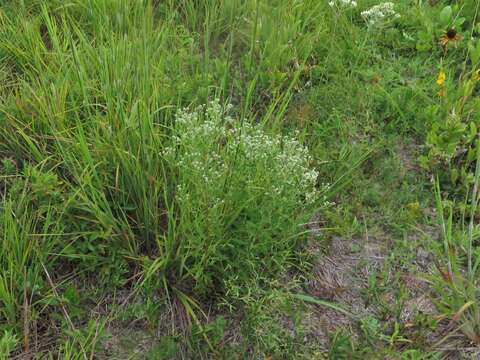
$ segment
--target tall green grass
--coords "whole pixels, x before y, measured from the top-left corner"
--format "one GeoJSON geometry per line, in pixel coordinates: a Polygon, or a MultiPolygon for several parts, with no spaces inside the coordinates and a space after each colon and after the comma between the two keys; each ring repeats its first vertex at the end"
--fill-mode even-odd
{"type": "Polygon", "coordinates": [[[462,333],[474,344],[480,344],[480,310],[478,304],[478,298],[479,288],[478,279],[480,260],[477,243],[480,236],[478,227],[475,223],[478,209],[478,187],[480,179],[480,146],[476,144],[476,166],[473,186],[465,202],[468,206],[468,213],[464,213],[459,222],[454,220],[453,203],[443,200],[439,184],[437,179],[436,191],[437,209],[442,231],[443,250],[442,255],[442,263],[437,263],[438,275],[433,278],[433,287],[435,291],[437,305],[441,312],[442,317],[447,318],[452,329],[445,338],[439,341],[444,342],[448,338],[462,333]]]}
{"type": "MultiPolygon", "coordinates": [[[[2,75],[0,106],[0,155],[5,161],[2,168],[1,229],[3,236],[0,263],[0,331],[13,331],[27,352],[34,322],[47,318],[51,311],[64,312],[65,327],[70,325],[67,310],[59,305],[63,285],[73,276],[95,276],[101,286],[113,288],[125,285],[132,276],[151,293],[176,295],[187,309],[203,298],[213,299],[228,292],[227,284],[240,286],[253,277],[268,277],[295,262],[295,249],[306,230],[301,226],[324,200],[317,193],[316,165],[294,135],[284,137],[282,120],[299,79],[303,77],[325,28],[322,20],[324,5],[316,1],[289,2],[239,1],[132,1],[128,0],[48,1],[3,2],[0,11],[0,55],[2,75]],[[221,105],[209,105],[195,121],[183,123],[176,110],[189,106],[190,111],[216,97],[233,104],[232,117],[224,116],[221,105]],[[197,132],[210,123],[213,133],[197,132]]],[[[67,342],[63,351],[69,353],[71,343],[67,342]]]]}

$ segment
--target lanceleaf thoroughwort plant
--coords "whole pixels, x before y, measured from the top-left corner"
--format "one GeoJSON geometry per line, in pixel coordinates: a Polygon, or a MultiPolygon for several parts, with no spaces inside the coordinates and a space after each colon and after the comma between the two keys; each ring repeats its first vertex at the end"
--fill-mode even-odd
{"type": "Polygon", "coordinates": [[[294,257],[294,251],[305,230],[304,225],[315,211],[327,203],[323,195],[328,185],[318,185],[318,172],[312,167],[313,161],[308,150],[295,137],[271,135],[260,125],[237,120],[228,115],[232,105],[221,106],[218,100],[192,110],[183,110],[178,112],[172,131],[172,143],[162,152],[175,181],[171,205],[175,210],[175,231],[170,232],[172,238],[166,243],[175,243],[175,264],[180,264],[176,278],[186,280],[197,294],[219,289],[226,291],[225,284],[243,283],[252,277],[265,276],[282,270],[294,257]]]}
{"type": "Polygon", "coordinates": [[[337,0],[333,1],[333,0],[328,2],[329,6],[333,8],[333,7],[344,8],[349,8],[349,7],[353,8],[357,7],[357,2],[354,0],[337,0]]]}
{"type": "Polygon", "coordinates": [[[394,8],[395,6],[393,2],[385,2],[374,6],[367,10],[361,12],[361,16],[366,20],[369,25],[376,25],[384,23],[384,22],[399,18],[400,14],[397,13],[394,8]]]}

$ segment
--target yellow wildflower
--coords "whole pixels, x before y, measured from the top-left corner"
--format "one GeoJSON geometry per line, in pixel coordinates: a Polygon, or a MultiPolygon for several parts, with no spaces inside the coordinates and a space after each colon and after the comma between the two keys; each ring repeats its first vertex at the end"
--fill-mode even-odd
{"type": "Polygon", "coordinates": [[[444,71],[442,70],[441,70],[438,75],[437,81],[436,82],[439,86],[443,86],[445,82],[446,78],[446,75],[444,71]]]}
{"type": "Polygon", "coordinates": [[[480,81],[480,70],[476,70],[474,76],[474,80],[479,81],[480,81]]]}

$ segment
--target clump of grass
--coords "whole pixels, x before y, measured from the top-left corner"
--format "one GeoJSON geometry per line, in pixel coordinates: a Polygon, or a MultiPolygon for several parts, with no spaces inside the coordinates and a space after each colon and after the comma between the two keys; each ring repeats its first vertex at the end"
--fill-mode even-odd
{"type": "Polygon", "coordinates": [[[12,353],[18,343],[18,338],[14,335],[12,331],[5,330],[1,336],[0,337],[0,358],[5,359],[12,353]]]}
{"type": "MultiPolygon", "coordinates": [[[[51,304],[55,297],[51,293],[51,288],[46,279],[46,272],[55,269],[58,253],[62,247],[61,241],[64,228],[61,219],[61,195],[58,190],[58,181],[55,175],[41,168],[26,167],[23,174],[18,174],[15,181],[11,183],[0,208],[0,236],[2,240],[2,246],[0,250],[0,332],[23,333],[23,349],[28,352],[30,348],[30,335],[41,317],[45,317],[51,304]]],[[[18,340],[19,336],[4,336],[5,346],[12,343],[14,338],[18,340]]]]}
{"type": "Polygon", "coordinates": [[[454,222],[453,209],[453,203],[442,201],[438,179],[436,189],[437,206],[443,237],[443,263],[437,263],[438,275],[433,278],[433,286],[437,299],[437,305],[443,317],[449,319],[449,324],[452,330],[447,337],[454,335],[459,332],[463,333],[469,341],[477,345],[480,344],[480,328],[479,285],[478,281],[479,275],[480,255],[477,245],[480,233],[475,221],[478,207],[478,188],[480,177],[480,147],[477,143],[477,156],[476,169],[472,188],[469,198],[469,213],[464,215],[459,225],[454,222]]]}

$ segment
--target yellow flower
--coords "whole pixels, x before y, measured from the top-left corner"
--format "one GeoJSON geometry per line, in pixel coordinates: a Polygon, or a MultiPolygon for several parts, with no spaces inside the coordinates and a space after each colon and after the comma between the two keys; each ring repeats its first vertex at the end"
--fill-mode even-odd
{"type": "Polygon", "coordinates": [[[438,75],[437,81],[436,82],[439,86],[443,86],[445,82],[446,78],[446,75],[444,71],[442,70],[441,70],[438,75]]]}
{"type": "Polygon", "coordinates": [[[475,71],[474,78],[474,80],[479,81],[480,81],[480,70],[476,70],[478,71],[475,71]]]}

